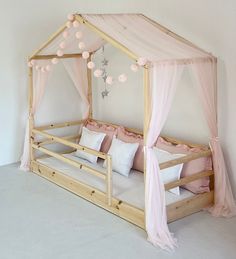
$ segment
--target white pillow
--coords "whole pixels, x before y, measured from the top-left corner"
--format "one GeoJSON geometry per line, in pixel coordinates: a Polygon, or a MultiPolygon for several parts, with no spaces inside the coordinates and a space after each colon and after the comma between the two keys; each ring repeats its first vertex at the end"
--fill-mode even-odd
{"type": "MultiPolygon", "coordinates": [[[[111,146],[108,152],[109,156],[110,154],[112,158],[112,170],[113,170],[122,175],[128,177],[133,164],[134,157],[139,146],[139,143],[127,143],[117,139],[114,135],[111,146]]],[[[106,167],[106,162],[105,160],[103,166],[106,167]]]]}
{"type": "MultiPolygon", "coordinates": [[[[173,181],[181,179],[180,178],[181,173],[183,166],[183,164],[179,164],[165,169],[162,169],[160,173],[161,177],[161,179],[165,185],[166,184],[169,183],[173,181]]],[[[168,161],[185,156],[184,154],[172,154],[168,152],[154,147],[153,149],[155,153],[159,163],[167,162],[168,161]]],[[[169,190],[168,191],[174,194],[179,195],[180,195],[180,188],[178,187],[176,187],[169,190]]]]}
{"type": "MultiPolygon", "coordinates": [[[[97,151],[100,151],[101,145],[106,135],[107,134],[103,133],[92,131],[88,129],[85,127],[83,127],[82,130],[82,134],[80,139],[79,144],[85,147],[87,147],[97,151]]],[[[80,150],[78,149],[75,153],[76,156],[87,160],[92,163],[97,163],[97,156],[96,156],[80,150]]]]}

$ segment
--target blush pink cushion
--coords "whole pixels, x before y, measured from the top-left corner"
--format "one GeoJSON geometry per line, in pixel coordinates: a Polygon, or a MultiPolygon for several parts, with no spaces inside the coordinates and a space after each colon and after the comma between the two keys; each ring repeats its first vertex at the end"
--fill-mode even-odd
{"type": "MultiPolygon", "coordinates": [[[[183,165],[183,170],[182,168],[181,176],[182,178],[193,174],[199,172],[206,170],[212,170],[212,161],[211,157],[203,157],[188,162],[183,165]]],[[[182,144],[174,145],[161,137],[159,137],[156,146],[159,148],[169,152],[172,153],[186,154],[186,155],[195,153],[201,151],[201,148],[191,148],[186,145],[182,144]]],[[[199,179],[182,186],[183,187],[189,190],[194,193],[199,193],[208,192],[210,191],[209,186],[209,181],[210,183],[209,177],[205,177],[200,179],[199,179]]]]}
{"type": "Polygon", "coordinates": [[[90,121],[87,121],[86,126],[88,129],[97,132],[101,132],[106,134],[106,135],[102,143],[101,148],[101,152],[107,153],[111,145],[113,137],[117,135],[117,130],[116,128],[109,125],[104,124],[100,124],[95,121],[92,120],[88,120],[90,121]]]}
{"type": "Polygon", "coordinates": [[[144,161],[143,142],[143,138],[142,136],[128,131],[123,127],[119,127],[118,130],[117,134],[117,138],[127,143],[139,143],[139,146],[135,155],[133,165],[133,169],[143,172],[144,170],[144,161]]]}

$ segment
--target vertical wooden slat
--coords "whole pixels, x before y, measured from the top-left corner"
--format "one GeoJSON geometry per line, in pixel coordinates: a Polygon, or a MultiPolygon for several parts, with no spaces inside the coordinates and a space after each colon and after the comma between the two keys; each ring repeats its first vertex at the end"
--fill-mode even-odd
{"type": "Polygon", "coordinates": [[[110,207],[112,204],[112,159],[110,155],[108,155],[107,158],[106,163],[107,161],[107,175],[106,179],[107,185],[107,202],[110,207]]]}

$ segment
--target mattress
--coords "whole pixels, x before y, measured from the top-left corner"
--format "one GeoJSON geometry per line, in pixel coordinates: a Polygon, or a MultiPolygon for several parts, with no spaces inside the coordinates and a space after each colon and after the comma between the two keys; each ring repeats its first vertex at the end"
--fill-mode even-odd
{"type": "MultiPolygon", "coordinates": [[[[113,171],[112,177],[113,181],[113,197],[128,203],[140,209],[144,209],[144,175],[140,172],[132,169],[128,178],[121,175],[113,171]]],[[[91,174],[84,170],[75,167],[68,164],[57,159],[52,157],[44,158],[36,160],[39,162],[75,179],[81,182],[91,186],[105,192],[106,190],[106,183],[104,180],[97,177],[91,174]]],[[[176,195],[167,191],[165,192],[166,200],[166,205],[194,196],[194,194],[186,189],[180,188],[180,195],[176,195]]],[[[93,168],[105,174],[106,172],[102,165],[104,161],[99,159],[97,164],[93,164],[83,159],[74,156],[74,152],[69,154],[64,154],[64,156],[78,162],[88,165],[93,168]]]]}

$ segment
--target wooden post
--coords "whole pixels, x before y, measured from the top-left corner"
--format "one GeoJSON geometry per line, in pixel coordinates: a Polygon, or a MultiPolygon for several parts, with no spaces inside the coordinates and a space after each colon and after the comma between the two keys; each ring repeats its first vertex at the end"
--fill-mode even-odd
{"type": "Polygon", "coordinates": [[[110,155],[108,155],[107,158],[107,175],[106,179],[107,183],[107,202],[110,207],[112,204],[112,159],[110,155]]]}
{"type": "Polygon", "coordinates": [[[32,113],[33,95],[33,68],[31,67],[29,67],[29,73],[28,77],[29,83],[28,81],[29,86],[28,91],[29,91],[28,95],[29,95],[28,103],[29,109],[29,152],[30,170],[32,170],[32,160],[34,160],[34,151],[32,147],[32,146],[34,142],[34,135],[32,131],[34,126],[34,118],[32,113]]]}
{"type": "MultiPolygon", "coordinates": [[[[93,117],[93,110],[92,105],[93,107],[92,100],[92,76],[91,69],[88,69],[87,67],[87,71],[88,85],[88,99],[90,107],[89,108],[89,119],[92,119],[93,117]]],[[[88,60],[89,63],[91,60],[91,54],[88,60]]]]}

